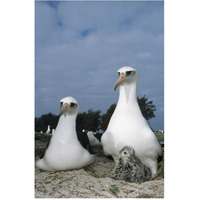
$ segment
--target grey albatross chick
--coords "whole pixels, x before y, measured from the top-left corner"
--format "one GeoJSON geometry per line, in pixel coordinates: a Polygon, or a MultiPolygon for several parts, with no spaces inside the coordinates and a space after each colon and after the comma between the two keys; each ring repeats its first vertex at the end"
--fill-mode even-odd
{"type": "Polygon", "coordinates": [[[150,169],[143,165],[139,159],[135,154],[135,152],[133,148],[129,146],[125,146],[125,147],[121,149],[117,157],[117,160],[116,165],[113,171],[111,172],[110,177],[117,180],[124,180],[130,182],[142,182],[147,181],[151,179],[151,173],[150,169]]]}

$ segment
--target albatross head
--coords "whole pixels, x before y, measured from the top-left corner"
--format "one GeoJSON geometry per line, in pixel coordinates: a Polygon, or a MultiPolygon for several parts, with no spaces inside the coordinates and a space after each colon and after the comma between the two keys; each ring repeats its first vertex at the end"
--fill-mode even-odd
{"type": "Polygon", "coordinates": [[[135,153],[134,149],[133,148],[129,146],[126,146],[122,148],[119,152],[119,156],[122,160],[125,165],[130,159],[132,162],[135,162],[135,160],[133,156],[135,153]]]}
{"type": "Polygon", "coordinates": [[[135,155],[135,150],[130,146],[124,146],[119,152],[118,157],[121,158],[121,159],[125,165],[128,161],[131,161],[133,163],[140,162],[141,164],[141,160],[135,155]]]}
{"type": "Polygon", "coordinates": [[[69,115],[78,114],[79,107],[78,103],[76,99],[72,97],[66,97],[60,100],[60,111],[59,115],[63,115],[63,113],[66,117],[67,113],[69,115]]]}
{"type": "Polygon", "coordinates": [[[137,83],[138,78],[138,74],[136,70],[136,69],[133,68],[129,66],[125,66],[121,68],[117,71],[119,75],[119,79],[115,82],[114,86],[114,90],[118,89],[116,88],[119,87],[121,85],[130,84],[136,81],[137,83]]]}

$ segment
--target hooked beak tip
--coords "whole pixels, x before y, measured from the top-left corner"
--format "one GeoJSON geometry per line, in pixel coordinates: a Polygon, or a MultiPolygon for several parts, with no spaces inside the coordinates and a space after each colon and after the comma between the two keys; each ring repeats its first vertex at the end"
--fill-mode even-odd
{"type": "Polygon", "coordinates": [[[121,73],[118,80],[115,82],[114,87],[115,92],[117,88],[122,84],[126,82],[126,74],[122,73],[121,73]]]}

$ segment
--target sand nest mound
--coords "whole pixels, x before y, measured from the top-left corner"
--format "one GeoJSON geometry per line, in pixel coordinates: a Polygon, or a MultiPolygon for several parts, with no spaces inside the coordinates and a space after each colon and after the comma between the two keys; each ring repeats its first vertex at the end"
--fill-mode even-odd
{"type": "Polygon", "coordinates": [[[149,181],[138,184],[139,183],[131,183],[123,181],[114,180],[108,177],[111,171],[115,165],[114,161],[110,160],[103,156],[98,157],[95,163],[82,169],[69,171],[49,172],[36,169],[35,172],[35,197],[38,198],[164,198],[164,179],[156,180],[149,181]]]}

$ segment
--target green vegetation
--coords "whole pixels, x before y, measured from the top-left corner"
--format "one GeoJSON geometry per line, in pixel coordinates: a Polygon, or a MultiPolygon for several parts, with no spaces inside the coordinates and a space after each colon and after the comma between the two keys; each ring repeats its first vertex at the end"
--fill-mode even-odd
{"type": "Polygon", "coordinates": [[[109,191],[113,193],[114,194],[118,193],[119,192],[119,188],[115,185],[111,185],[109,189],[109,191]]]}
{"type": "Polygon", "coordinates": [[[35,148],[35,156],[38,156],[39,158],[43,155],[44,155],[46,148],[35,148]]]}
{"type": "Polygon", "coordinates": [[[51,134],[41,133],[35,133],[35,140],[39,140],[43,142],[48,142],[50,140],[51,136],[51,134]]]}
{"type": "Polygon", "coordinates": [[[156,132],[155,135],[159,138],[164,138],[164,133],[158,132],[156,132]]]}
{"type": "Polygon", "coordinates": [[[44,153],[46,149],[46,147],[51,138],[51,134],[39,133],[35,133],[35,156],[41,157],[44,153]]]}
{"type": "Polygon", "coordinates": [[[106,130],[111,117],[116,107],[116,104],[112,104],[109,108],[106,113],[102,115],[102,119],[101,124],[100,126],[103,131],[105,131],[106,130]]]}
{"type": "Polygon", "coordinates": [[[142,113],[146,120],[148,120],[155,117],[154,112],[155,110],[156,112],[156,108],[154,104],[153,105],[153,101],[148,101],[148,97],[147,99],[145,94],[144,96],[140,98],[138,97],[137,96],[138,103],[142,113]]]}
{"type": "Polygon", "coordinates": [[[100,110],[94,111],[93,109],[89,109],[87,113],[85,112],[79,113],[76,120],[77,131],[82,131],[83,129],[96,132],[99,131],[100,127],[101,119],[101,112],[100,110]]]}
{"type": "Polygon", "coordinates": [[[44,134],[47,130],[47,128],[49,124],[51,129],[55,129],[57,125],[59,117],[59,115],[55,115],[51,113],[47,113],[49,114],[43,114],[41,117],[37,118],[36,116],[35,121],[35,131],[37,132],[41,132],[41,130],[44,134]]]}

